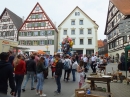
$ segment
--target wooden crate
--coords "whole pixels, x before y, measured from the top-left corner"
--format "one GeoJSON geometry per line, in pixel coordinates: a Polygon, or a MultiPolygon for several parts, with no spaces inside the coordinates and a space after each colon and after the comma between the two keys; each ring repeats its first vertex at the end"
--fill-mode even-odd
{"type": "Polygon", "coordinates": [[[75,97],[85,97],[86,95],[86,93],[85,89],[75,89],[75,97]]]}

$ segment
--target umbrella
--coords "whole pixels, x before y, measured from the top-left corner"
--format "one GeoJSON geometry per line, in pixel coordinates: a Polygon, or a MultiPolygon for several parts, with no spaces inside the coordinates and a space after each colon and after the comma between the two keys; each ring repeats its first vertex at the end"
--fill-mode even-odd
{"type": "Polygon", "coordinates": [[[37,53],[41,54],[45,54],[45,52],[41,50],[38,50],[37,53]]]}

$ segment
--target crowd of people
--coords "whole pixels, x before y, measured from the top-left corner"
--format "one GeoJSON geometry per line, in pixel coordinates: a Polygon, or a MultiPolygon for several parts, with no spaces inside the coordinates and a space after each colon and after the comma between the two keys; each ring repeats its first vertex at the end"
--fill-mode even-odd
{"type": "Polygon", "coordinates": [[[100,57],[93,54],[91,55],[93,56],[87,56],[86,54],[82,56],[79,56],[78,53],[75,54],[71,56],[67,54],[65,55],[55,54],[54,56],[50,55],[40,55],[34,52],[29,56],[28,56],[25,54],[21,55],[23,54],[16,55],[14,56],[12,51],[8,51],[10,52],[2,52],[0,55],[0,93],[7,94],[8,86],[8,81],[11,89],[11,90],[10,94],[14,96],[15,97],[21,97],[21,89],[24,93],[26,90],[26,85],[29,79],[31,79],[31,90],[36,90],[36,94],[42,97],[42,96],[45,97],[46,95],[43,91],[43,87],[44,79],[48,79],[49,69],[50,67],[52,74],[52,78],[54,78],[56,82],[57,88],[58,89],[54,92],[57,94],[60,94],[61,92],[61,83],[62,71],[64,71],[64,75],[63,80],[67,82],[71,80],[70,76],[72,71],[72,80],[73,82],[78,81],[79,85],[79,88],[81,88],[83,83],[86,78],[86,75],[91,66],[91,68],[93,72],[91,73],[95,73],[98,71],[96,70],[104,71],[107,64],[107,60],[105,57],[101,56],[100,57]],[[37,82],[37,85],[35,89],[34,82],[37,82]]]}

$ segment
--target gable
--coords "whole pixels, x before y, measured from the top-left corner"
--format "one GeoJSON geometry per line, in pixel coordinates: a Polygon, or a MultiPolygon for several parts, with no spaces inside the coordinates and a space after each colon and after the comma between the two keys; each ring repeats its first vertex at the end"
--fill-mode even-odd
{"type": "Polygon", "coordinates": [[[22,31],[35,30],[56,30],[58,32],[55,26],[46,13],[42,8],[39,3],[37,3],[27,18],[24,22],[20,29],[18,30],[22,31]]]}
{"type": "Polygon", "coordinates": [[[84,15],[86,18],[88,18],[95,26],[100,27],[95,23],[95,21],[93,21],[84,11],[81,10],[78,6],[61,23],[58,27],[62,26],[62,25],[67,19],[69,19],[71,16],[75,16],[76,15],[75,12],[77,12],[77,16],[78,16],[78,14],[80,14],[80,15],[84,15]],[[79,13],[79,12],[81,12],[79,13]],[[81,14],[80,13],[81,13],[81,14]]]}

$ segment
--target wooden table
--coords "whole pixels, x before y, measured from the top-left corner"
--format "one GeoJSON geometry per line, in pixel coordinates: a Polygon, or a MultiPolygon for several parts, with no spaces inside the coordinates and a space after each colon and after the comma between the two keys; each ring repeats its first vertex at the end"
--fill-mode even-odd
{"type": "Polygon", "coordinates": [[[107,82],[104,84],[107,84],[107,89],[110,94],[111,90],[110,92],[110,86],[111,78],[107,78],[99,77],[88,76],[87,79],[91,81],[91,90],[95,90],[95,83],[100,83],[107,82]]]}

